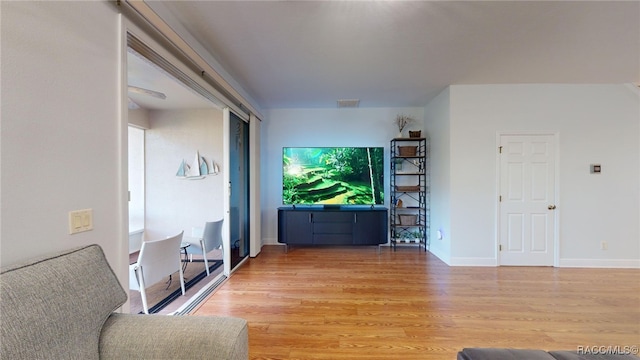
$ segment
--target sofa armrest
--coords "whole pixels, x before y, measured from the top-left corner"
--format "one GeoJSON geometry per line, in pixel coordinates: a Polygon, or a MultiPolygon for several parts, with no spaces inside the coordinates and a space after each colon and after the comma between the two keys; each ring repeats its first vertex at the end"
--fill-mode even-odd
{"type": "Polygon", "coordinates": [[[233,359],[244,360],[248,359],[248,333],[247,322],[243,319],[227,317],[191,316],[138,315],[113,313],[105,323],[100,336],[100,359],[233,359]]]}

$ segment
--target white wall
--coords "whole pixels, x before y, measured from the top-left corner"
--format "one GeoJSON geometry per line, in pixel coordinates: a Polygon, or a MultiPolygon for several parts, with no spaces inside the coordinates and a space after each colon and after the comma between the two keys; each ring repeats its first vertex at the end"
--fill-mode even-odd
{"type": "Polygon", "coordinates": [[[184,230],[186,236],[190,236],[192,227],[204,227],[205,222],[223,218],[223,174],[208,176],[200,180],[190,180],[178,178],[175,175],[183,159],[192,167],[197,150],[210,164],[212,159],[219,165],[220,169],[224,168],[223,155],[222,110],[213,108],[211,109],[160,111],[150,111],[150,127],[145,133],[146,151],[146,193],[145,240],[168,236],[184,230]]]}
{"type": "Polygon", "coordinates": [[[1,192],[1,266],[46,253],[94,243],[102,246],[111,265],[126,284],[126,192],[126,170],[121,170],[126,148],[126,124],[122,124],[122,117],[119,99],[121,95],[119,66],[121,62],[119,17],[113,5],[106,2],[17,2],[1,1],[1,85],[2,97],[1,192]],[[68,211],[92,207],[94,226],[92,231],[68,235],[68,211]]]}
{"type": "Polygon", "coordinates": [[[450,114],[449,87],[425,106],[425,118],[424,131],[430,140],[430,152],[429,156],[430,166],[430,182],[431,186],[430,201],[430,223],[431,227],[429,251],[447,263],[450,263],[451,251],[450,204],[450,114]],[[438,239],[436,234],[439,229],[442,234],[442,239],[438,239]]]}
{"type": "Polygon", "coordinates": [[[450,178],[451,264],[463,265],[468,264],[490,265],[496,263],[496,134],[505,131],[549,131],[559,133],[559,182],[558,187],[559,266],[609,266],[640,267],[640,228],[638,223],[640,202],[639,187],[640,140],[639,115],[640,103],[637,91],[623,85],[457,85],[450,88],[450,178]],[[601,175],[590,174],[589,167],[591,163],[600,163],[604,169],[601,175]],[[608,241],[608,251],[600,250],[601,241],[608,241]]]}
{"type": "MultiPolygon", "coordinates": [[[[282,205],[282,148],[300,146],[316,147],[331,146],[352,146],[385,147],[385,189],[389,188],[389,141],[399,133],[394,121],[397,114],[401,113],[415,117],[418,122],[407,127],[404,131],[423,129],[422,121],[424,114],[424,108],[357,108],[355,109],[275,109],[267,111],[265,120],[262,124],[261,153],[262,193],[262,236],[265,244],[277,244],[277,208],[282,205]]],[[[389,194],[385,192],[385,206],[388,206],[389,194]]]]}

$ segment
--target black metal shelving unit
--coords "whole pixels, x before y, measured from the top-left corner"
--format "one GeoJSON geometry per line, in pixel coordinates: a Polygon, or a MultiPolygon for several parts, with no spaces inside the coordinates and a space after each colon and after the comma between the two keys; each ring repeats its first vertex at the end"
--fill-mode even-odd
{"type": "Polygon", "coordinates": [[[429,246],[430,217],[429,208],[430,195],[429,172],[429,141],[425,138],[393,138],[390,143],[390,165],[391,169],[390,178],[390,226],[391,244],[395,252],[398,243],[411,244],[417,244],[426,251],[429,246]]]}

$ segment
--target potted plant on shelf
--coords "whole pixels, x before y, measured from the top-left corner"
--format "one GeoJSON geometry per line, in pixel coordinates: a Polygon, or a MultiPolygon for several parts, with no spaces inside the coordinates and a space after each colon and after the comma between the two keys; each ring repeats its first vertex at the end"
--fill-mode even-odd
{"type": "Polygon", "coordinates": [[[396,117],[395,122],[397,126],[399,131],[398,135],[398,139],[403,137],[403,133],[402,133],[405,127],[416,120],[410,116],[402,114],[398,114],[396,117]]]}
{"type": "Polygon", "coordinates": [[[411,243],[419,243],[422,238],[421,233],[418,231],[413,231],[405,230],[407,231],[402,231],[398,234],[396,234],[396,241],[398,242],[411,243]]]}

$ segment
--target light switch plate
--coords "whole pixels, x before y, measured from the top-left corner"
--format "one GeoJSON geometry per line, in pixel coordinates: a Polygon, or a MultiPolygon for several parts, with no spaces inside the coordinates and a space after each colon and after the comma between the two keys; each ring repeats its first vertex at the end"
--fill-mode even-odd
{"type": "Polygon", "coordinates": [[[69,212],[69,234],[75,234],[81,232],[93,230],[92,209],[85,209],[81,210],[77,210],[69,212]]]}

